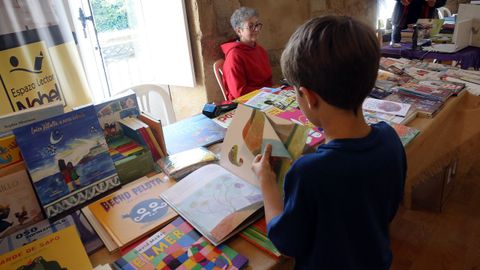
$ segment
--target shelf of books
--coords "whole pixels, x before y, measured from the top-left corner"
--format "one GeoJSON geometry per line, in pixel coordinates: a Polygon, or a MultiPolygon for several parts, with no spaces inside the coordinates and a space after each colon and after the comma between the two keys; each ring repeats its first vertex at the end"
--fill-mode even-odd
{"type": "MultiPolygon", "coordinates": [[[[0,116],[0,269],[177,269],[244,269],[292,268],[293,260],[283,257],[268,238],[263,211],[263,198],[251,168],[252,159],[268,144],[272,144],[279,189],[283,186],[283,178],[293,161],[303,154],[309,153],[326,140],[322,129],[312,125],[300,110],[291,87],[261,88],[237,99],[238,107],[213,119],[200,115],[164,127],[158,118],[138,109],[137,98],[133,92],[64,113],[62,104],[48,105],[0,116]]],[[[444,203],[457,178],[472,165],[467,156],[479,151],[480,126],[470,124],[479,122],[480,113],[480,72],[462,70],[438,64],[399,59],[382,58],[376,85],[362,106],[365,119],[370,124],[385,121],[395,129],[406,149],[409,169],[406,182],[404,203],[407,208],[420,208],[428,203],[438,206],[444,203]],[[440,185],[440,196],[430,196],[432,191],[439,192],[433,185],[440,185]]]]}

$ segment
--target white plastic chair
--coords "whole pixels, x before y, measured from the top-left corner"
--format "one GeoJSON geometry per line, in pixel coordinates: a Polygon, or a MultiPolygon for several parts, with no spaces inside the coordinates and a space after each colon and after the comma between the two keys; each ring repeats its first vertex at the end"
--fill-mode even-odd
{"type": "Polygon", "coordinates": [[[139,104],[140,110],[146,112],[162,121],[162,125],[167,125],[176,122],[176,119],[169,93],[165,90],[162,86],[154,84],[144,84],[132,86],[118,93],[119,94],[123,93],[131,89],[136,93],[138,102],[139,104]]]}
{"type": "Polygon", "coordinates": [[[450,17],[452,16],[451,12],[448,8],[444,7],[440,7],[438,8],[437,9],[438,17],[439,19],[443,19],[445,17],[450,17]]]}
{"type": "Polygon", "coordinates": [[[224,86],[223,79],[223,69],[224,59],[218,59],[220,60],[215,61],[213,65],[213,68],[216,79],[219,86],[221,90],[225,101],[227,100],[226,91],[225,84],[224,86]]]}

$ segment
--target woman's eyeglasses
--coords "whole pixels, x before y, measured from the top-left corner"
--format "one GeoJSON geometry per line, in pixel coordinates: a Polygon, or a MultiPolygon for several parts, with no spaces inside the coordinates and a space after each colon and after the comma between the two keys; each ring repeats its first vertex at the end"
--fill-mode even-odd
{"type": "Polygon", "coordinates": [[[244,27],[244,29],[249,29],[251,31],[260,31],[262,29],[263,25],[262,23],[255,23],[257,24],[246,25],[248,26],[244,27]]]}

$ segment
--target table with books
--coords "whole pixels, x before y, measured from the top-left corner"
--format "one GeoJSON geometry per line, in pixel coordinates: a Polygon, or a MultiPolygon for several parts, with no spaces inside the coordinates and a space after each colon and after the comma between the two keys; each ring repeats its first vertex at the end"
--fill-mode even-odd
{"type": "Polygon", "coordinates": [[[411,43],[401,43],[401,47],[394,47],[390,45],[387,45],[381,48],[381,52],[382,56],[386,57],[416,59],[435,59],[439,61],[455,61],[464,69],[473,68],[478,70],[480,67],[480,48],[470,46],[463,49],[457,52],[453,53],[445,53],[419,50],[411,50],[411,43]]]}
{"type": "MultiPolygon", "coordinates": [[[[10,163],[0,165],[0,266],[51,265],[84,270],[90,264],[101,269],[108,269],[112,263],[119,269],[131,269],[126,265],[168,265],[173,267],[182,263],[191,268],[200,265],[246,267],[250,269],[291,269],[294,261],[281,256],[266,236],[265,220],[262,216],[262,198],[249,165],[266,140],[274,146],[273,155],[279,157],[276,166],[280,188],[283,178],[291,163],[301,155],[312,151],[326,139],[322,130],[313,126],[298,108],[293,88],[262,88],[237,99],[238,108],[214,119],[198,115],[163,128],[158,120],[135,109],[135,97],[127,96],[95,106],[88,106],[66,113],[57,110],[53,113],[34,112],[36,118],[9,133],[5,119],[20,119],[17,114],[0,118],[0,141],[3,159],[10,158],[10,163]],[[181,149],[185,144],[171,144],[172,140],[189,140],[187,149],[181,149]],[[122,174],[115,175],[115,171],[129,161],[122,174]],[[75,253],[74,260],[63,246],[69,242],[69,250],[75,253]],[[149,167],[149,173],[135,169],[149,167]],[[120,137],[130,133],[130,140],[120,137]],[[203,130],[195,131],[193,125],[203,130]]],[[[480,138],[480,86],[480,73],[437,64],[398,59],[382,58],[375,88],[362,106],[367,123],[387,122],[395,129],[406,149],[408,166],[404,202],[406,208],[438,210],[446,200],[451,189],[472,167],[479,164],[480,138]]]]}

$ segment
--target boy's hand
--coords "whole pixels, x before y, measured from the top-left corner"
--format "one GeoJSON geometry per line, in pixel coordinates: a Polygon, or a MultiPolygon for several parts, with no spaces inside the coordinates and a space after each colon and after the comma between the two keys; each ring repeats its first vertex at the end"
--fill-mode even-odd
{"type": "Polygon", "coordinates": [[[258,180],[259,180],[260,184],[264,183],[266,181],[275,181],[276,175],[272,169],[271,162],[270,164],[271,158],[272,146],[271,144],[267,144],[264,151],[263,156],[262,154],[258,154],[254,159],[252,165],[252,169],[256,175],[258,180]]]}

